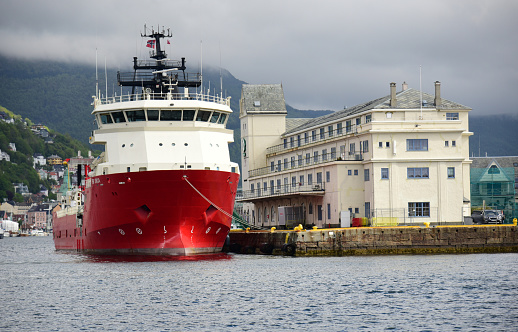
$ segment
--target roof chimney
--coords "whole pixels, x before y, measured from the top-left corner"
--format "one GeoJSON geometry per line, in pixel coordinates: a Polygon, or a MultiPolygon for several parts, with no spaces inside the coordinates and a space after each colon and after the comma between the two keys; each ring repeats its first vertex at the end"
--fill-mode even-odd
{"type": "Polygon", "coordinates": [[[391,84],[390,82],[390,107],[396,107],[397,103],[396,98],[396,83],[392,82],[391,84]]]}
{"type": "Polygon", "coordinates": [[[440,83],[441,82],[437,81],[435,83],[435,96],[434,103],[436,107],[441,106],[442,102],[441,103],[440,88],[440,83]]]}
{"type": "Polygon", "coordinates": [[[407,81],[403,82],[402,87],[402,91],[404,91],[408,89],[408,84],[405,82],[407,81]]]}

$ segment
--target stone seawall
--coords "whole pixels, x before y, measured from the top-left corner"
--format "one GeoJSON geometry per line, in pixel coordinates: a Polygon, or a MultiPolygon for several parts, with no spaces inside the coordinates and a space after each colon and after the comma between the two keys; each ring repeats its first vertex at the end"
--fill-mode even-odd
{"type": "Polygon", "coordinates": [[[476,225],[478,226],[394,227],[368,227],[287,231],[230,231],[229,240],[224,249],[231,252],[253,254],[278,254],[302,256],[334,256],[357,255],[394,254],[456,253],[499,252],[518,252],[518,227],[514,225],[476,225]]]}

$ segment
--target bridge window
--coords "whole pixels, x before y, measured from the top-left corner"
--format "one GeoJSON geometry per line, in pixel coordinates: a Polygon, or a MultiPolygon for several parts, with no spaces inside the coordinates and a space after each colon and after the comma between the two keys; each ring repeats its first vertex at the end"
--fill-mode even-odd
{"type": "Polygon", "coordinates": [[[218,124],[224,124],[227,115],[225,113],[221,113],[221,114],[218,120],[218,124]]]}
{"type": "Polygon", "coordinates": [[[220,113],[218,112],[213,112],[210,120],[211,123],[217,123],[220,113]]]}
{"type": "Polygon", "coordinates": [[[163,121],[181,121],[182,119],[182,111],[180,110],[162,110],[160,116],[160,120],[163,121]]]}
{"type": "Polygon", "coordinates": [[[118,112],[113,112],[112,115],[113,118],[115,123],[121,123],[126,122],[126,120],[122,111],[116,111],[118,112]]]}
{"type": "Polygon", "coordinates": [[[197,115],[196,120],[197,121],[207,122],[209,120],[211,113],[210,111],[205,111],[199,110],[197,115]]]}
{"type": "Polygon", "coordinates": [[[159,119],[159,110],[148,110],[147,113],[147,117],[148,121],[158,121],[159,119]]]}
{"type": "Polygon", "coordinates": [[[113,123],[113,121],[109,113],[103,113],[105,114],[100,114],[100,119],[102,124],[108,124],[113,123]]]}
{"type": "Polygon", "coordinates": [[[128,120],[128,122],[135,122],[142,121],[146,121],[145,114],[146,113],[142,110],[135,110],[133,111],[126,111],[126,115],[128,120]]]}
{"type": "Polygon", "coordinates": [[[183,113],[183,121],[193,121],[194,119],[195,114],[195,110],[184,110],[183,113]]]}

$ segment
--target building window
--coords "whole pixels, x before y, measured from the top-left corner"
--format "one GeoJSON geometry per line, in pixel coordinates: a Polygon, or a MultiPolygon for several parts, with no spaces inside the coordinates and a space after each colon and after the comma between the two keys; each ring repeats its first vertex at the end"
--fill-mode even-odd
{"type": "Polygon", "coordinates": [[[327,149],[323,149],[322,152],[322,160],[325,161],[327,160],[327,149]]]}
{"type": "Polygon", "coordinates": [[[350,147],[349,152],[350,150],[349,154],[351,155],[354,155],[355,153],[355,143],[350,143],[350,147]]]}
{"type": "Polygon", "coordinates": [[[344,159],[345,159],[345,145],[341,145],[340,148],[340,157],[344,159]]]}
{"type": "Polygon", "coordinates": [[[274,180],[270,180],[270,194],[272,194],[273,196],[274,192],[274,180]]]}
{"type": "Polygon", "coordinates": [[[304,177],[305,176],[301,175],[299,177],[299,184],[300,186],[304,185],[304,177]]]}
{"type": "Polygon", "coordinates": [[[303,164],[303,162],[302,155],[298,155],[298,166],[302,166],[303,164]]]}
{"type": "Polygon", "coordinates": [[[451,146],[454,147],[456,146],[456,141],[452,141],[452,142],[451,146]]]}
{"type": "Polygon", "coordinates": [[[294,147],[294,137],[292,137],[294,136],[290,137],[290,147],[294,147]]]}
{"type": "Polygon", "coordinates": [[[500,174],[500,171],[496,165],[493,165],[489,168],[488,173],[489,174],[500,174]]]}
{"type": "Polygon", "coordinates": [[[365,121],[366,123],[370,123],[372,120],[371,121],[372,116],[373,115],[369,114],[365,116],[365,121]]]}
{"type": "Polygon", "coordinates": [[[449,145],[449,141],[445,141],[445,147],[448,147],[449,145]]]}
{"type": "Polygon", "coordinates": [[[364,181],[369,181],[369,169],[365,169],[364,172],[364,181]]]}
{"type": "Polygon", "coordinates": [[[351,176],[352,174],[352,170],[348,170],[348,175],[351,176]]]}
{"type": "Polygon", "coordinates": [[[407,177],[408,179],[415,178],[429,178],[429,168],[427,167],[423,167],[425,168],[407,168],[407,177]]]}
{"type": "Polygon", "coordinates": [[[336,158],[336,147],[332,147],[331,150],[331,160],[335,160],[336,158]]]}
{"type": "Polygon", "coordinates": [[[406,140],[407,144],[407,151],[428,151],[428,139],[408,139],[406,140]]]}
{"type": "Polygon", "coordinates": [[[459,120],[459,113],[457,112],[455,113],[446,113],[446,120],[459,120]]]}
{"type": "Polygon", "coordinates": [[[326,182],[330,182],[330,171],[326,171],[326,182]]]}
{"type": "Polygon", "coordinates": [[[327,219],[330,220],[331,218],[331,209],[330,204],[327,204],[327,219]]]}
{"type": "Polygon", "coordinates": [[[295,156],[292,156],[290,162],[291,168],[294,168],[295,166],[295,156]]]}
{"type": "Polygon", "coordinates": [[[455,178],[455,167],[448,167],[447,170],[447,174],[448,178],[455,178]]]}
{"type": "Polygon", "coordinates": [[[308,133],[304,133],[304,141],[306,145],[307,143],[308,145],[309,141],[308,133]]]}
{"type": "Polygon", "coordinates": [[[341,135],[343,133],[342,128],[342,123],[338,123],[337,126],[337,135],[341,135]]]}
{"type": "Polygon", "coordinates": [[[356,118],[356,124],[357,126],[361,124],[361,118],[356,118]]]}
{"type": "Polygon", "coordinates": [[[387,168],[381,168],[381,179],[389,179],[389,169],[387,168]]]}
{"type": "Polygon", "coordinates": [[[301,135],[297,135],[297,146],[300,147],[301,145],[301,135]]]}
{"type": "Polygon", "coordinates": [[[368,146],[368,140],[364,140],[366,141],[362,141],[361,144],[362,144],[361,148],[362,152],[367,152],[369,151],[368,146]]]}
{"type": "Polygon", "coordinates": [[[316,163],[318,162],[318,151],[314,151],[313,156],[313,162],[316,163]]]}
{"type": "Polygon", "coordinates": [[[346,133],[352,132],[351,131],[352,129],[351,120],[347,120],[346,123],[346,133]]]}
{"type": "Polygon", "coordinates": [[[288,188],[288,179],[286,176],[284,179],[284,192],[287,192],[288,188]]]}
{"type": "Polygon", "coordinates": [[[356,177],[359,173],[357,169],[354,170],[354,174],[356,177]]]}
{"type": "Polygon", "coordinates": [[[389,148],[390,146],[390,142],[387,141],[386,144],[386,148],[389,148]]]}
{"type": "Polygon", "coordinates": [[[355,214],[359,214],[359,209],[357,206],[355,209],[355,214]]]}
{"type": "Polygon", "coordinates": [[[296,187],[296,176],[292,176],[292,187],[296,187]]]}
{"type": "Polygon", "coordinates": [[[281,184],[281,179],[277,179],[277,192],[280,192],[281,184]]]}
{"type": "Polygon", "coordinates": [[[287,169],[288,167],[288,160],[286,157],[284,160],[284,169],[287,169]]]}
{"type": "Polygon", "coordinates": [[[313,214],[313,207],[311,203],[310,203],[308,208],[308,212],[309,214],[313,214]]]}
{"type": "Polygon", "coordinates": [[[266,195],[267,189],[267,182],[263,182],[263,191],[266,195]]]}
{"type": "Polygon", "coordinates": [[[250,189],[251,187],[251,193],[254,193],[255,189],[255,185],[253,184],[252,183],[250,189]]]}
{"type": "Polygon", "coordinates": [[[408,216],[411,217],[430,217],[430,203],[428,202],[409,202],[408,205],[408,216]]]}
{"type": "Polygon", "coordinates": [[[311,160],[311,156],[310,153],[306,153],[306,164],[310,164],[311,160]]]}
{"type": "Polygon", "coordinates": [[[271,161],[271,170],[273,173],[274,169],[274,163],[275,162],[271,161]]]}
{"type": "Polygon", "coordinates": [[[320,128],[320,138],[321,140],[325,138],[325,130],[324,128],[320,128]]]}
{"type": "Polygon", "coordinates": [[[317,184],[321,184],[322,182],[322,172],[317,172],[317,184]]]}
{"type": "Polygon", "coordinates": [[[379,148],[382,148],[383,146],[383,142],[379,142],[379,148]]]}
{"type": "Polygon", "coordinates": [[[312,133],[312,140],[313,142],[316,141],[317,137],[316,136],[316,130],[313,130],[312,133]]]}
{"type": "Polygon", "coordinates": [[[287,140],[286,137],[283,141],[283,148],[285,148],[286,150],[287,146],[287,140]]]}
{"type": "Polygon", "coordinates": [[[317,207],[318,219],[320,222],[322,219],[322,205],[318,205],[317,207]]]}
{"type": "Polygon", "coordinates": [[[312,174],[308,174],[308,185],[312,185],[312,174]]]}
{"type": "Polygon", "coordinates": [[[328,127],[328,136],[331,137],[333,136],[333,126],[331,125],[329,126],[328,127]]]}

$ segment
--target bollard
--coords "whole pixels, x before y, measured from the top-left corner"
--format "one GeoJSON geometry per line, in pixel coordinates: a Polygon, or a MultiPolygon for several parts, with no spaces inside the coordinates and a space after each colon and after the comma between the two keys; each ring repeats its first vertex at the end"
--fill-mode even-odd
{"type": "Polygon", "coordinates": [[[276,229],[276,227],[271,227],[271,233],[275,233],[274,232],[276,229]]]}
{"type": "Polygon", "coordinates": [[[430,222],[424,222],[425,227],[428,228],[429,228],[430,224],[430,222]]]}

